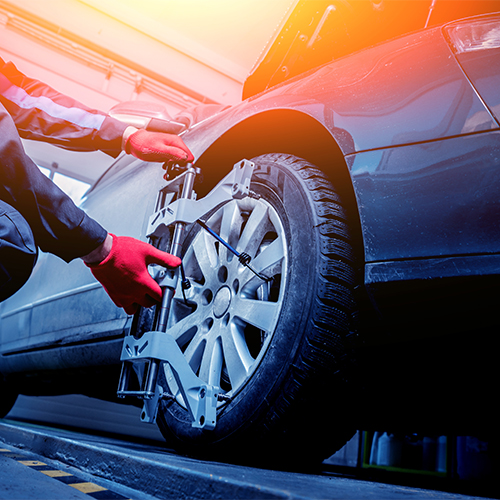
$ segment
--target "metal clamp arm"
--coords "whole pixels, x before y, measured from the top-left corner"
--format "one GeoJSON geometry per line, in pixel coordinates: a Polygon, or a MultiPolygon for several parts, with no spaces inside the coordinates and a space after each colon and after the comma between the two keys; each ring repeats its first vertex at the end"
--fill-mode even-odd
{"type": "Polygon", "coordinates": [[[236,164],[228,175],[207,195],[199,200],[184,198],[180,198],[153,214],[150,218],[147,233],[147,237],[159,236],[164,228],[179,222],[187,224],[193,223],[214,208],[224,202],[234,198],[241,199],[250,194],[250,183],[255,164],[247,160],[242,160],[236,164]]]}
{"type": "MultiPolygon", "coordinates": [[[[180,391],[193,420],[192,427],[212,430],[216,424],[216,408],[220,389],[205,383],[195,375],[174,338],[162,332],[153,331],[145,333],[139,340],[132,336],[127,336],[124,340],[120,361],[131,362],[143,360],[156,359],[169,365],[175,378],[180,391]]],[[[127,395],[125,391],[122,395],[127,395]]]]}

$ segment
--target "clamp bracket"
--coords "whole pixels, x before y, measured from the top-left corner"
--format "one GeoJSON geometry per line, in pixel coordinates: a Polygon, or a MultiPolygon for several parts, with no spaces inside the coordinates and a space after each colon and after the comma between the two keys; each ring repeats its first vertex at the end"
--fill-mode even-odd
{"type": "MultiPolygon", "coordinates": [[[[125,336],[121,354],[122,368],[117,393],[118,397],[134,396],[144,400],[141,421],[155,423],[160,399],[175,398],[182,399],[192,418],[192,426],[196,428],[212,430],[216,427],[217,402],[226,400],[221,389],[204,382],[195,374],[173,336],[168,333],[168,318],[172,299],[177,287],[179,273],[152,265],[150,269],[152,276],[164,290],[161,307],[155,322],[154,331],[150,331],[137,338],[132,335],[125,336]],[[158,376],[162,369],[168,385],[175,395],[168,394],[158,382],[158,376]],[[130,379],[133,372],[137,374],[140,384],[140,390],[130,390],[130,379]]],[[[169,231],[169,226],[175,226],[171,245],[174,249],[173,254],[178,256],[182,243],[184,226],[198,221],[211,210],[221,204],[232,200],[259,196],[249,190],[255,164],[247,160],[242,160],[233,166],[231,172],[204,197],[198,201],[193,189],[194,177],[200,170],[189,164],[187,169],[169,182],[159,193],[159,205],[164,206],[150,217],[147,233],[148,238],[160,237],[169,231]],[[172,201],[176,195],[175,190],[180,191],[182,185],[182,193],[177,194],[178,198],[172,201]]]]}
{"type": "MultiPolygon", "coordinates": [[[[146,332],[139,340],[132,336],[125,337],[121,354],[121,360],[125,365],[140,362],[146,363],[151,360],[158,360],[162,364],[166,362],[169,366],[192,418],[192,427],[213,430],[216,424],[216,412],[218,396],[221,391],[218,387],[207,384],[197,377],[191,368],[174,338],[167,333],[156,331],[146,332]]],[[[144,398],[144,406],[141,415],[141,420],[152,423],[156,422],[156,416],[160,400],[168,395],[163,392],[163,388],[156,383],[154,392],[119,390],[117,394],[121,397],[130,396],[136,396],[144,398]]]]}
{"type": "MultiPolygon", "coordinates": [[[[150,217],[147,232],[147,237],[160,236],[164,232],[166,227],[170,226],[176,223],[190,224],[195,222],[211,210],[222,203],[235,199],[241,199],[252,194],[249,188],[255,164],[245,159],[235,164],[230,172],[211,192],[201,199],[197,200],[192,198],[180,198],[174,201],[165,207],[156,212],[150,217]]],[[[177,178],[170,182],[176,183],[179,182],[177,178]]]]}

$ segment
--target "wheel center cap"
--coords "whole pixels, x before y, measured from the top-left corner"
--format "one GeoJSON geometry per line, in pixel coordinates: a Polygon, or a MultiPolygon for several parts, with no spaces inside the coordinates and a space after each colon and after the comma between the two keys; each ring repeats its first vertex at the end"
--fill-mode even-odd
{"type": "Polygon", "coordinates": [[[229,308],[231,301],[231,292],[229,287],[225,286],[220,288],[216,294],[213,303],[213,312],[215,317],[219,318],[223,316],[229,308]]]}

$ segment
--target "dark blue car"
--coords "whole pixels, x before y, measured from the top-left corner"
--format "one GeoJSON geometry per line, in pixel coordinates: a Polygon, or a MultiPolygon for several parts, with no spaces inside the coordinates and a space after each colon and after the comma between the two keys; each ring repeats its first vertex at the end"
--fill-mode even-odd
{"type": "MultiPolygon", "coordinates": [[[[198,201],[223,191],[234,164],[248,158],[255,165],[247,194],[209,205],[202,221],[234,249],[251,257],[252,270],[199,224],[187,224],[182,249],[184,271],[191,287],[176,289],[167,331],[176,340],[193,371],[205,382],[219,386],[224,393],[217,407],[217,424],[213,430],[194,428],[168,363],[159,374],[169,395],[161,400],[157,423],[169,443],[187,453],[240,460],[259,454],[259,460],[316,460],[332,455],[360,428],[396,431],[477,434],[495,427],[493,389],[499,383],[494,340],[500,330],[498,303],[500,296],[500,18],[500,2],[307,1],[299,2],[247,79],[242,103],[224,110],[206,109],[209,117],[190,125],[183,135],[201,171],[195,186],[198,201]]],[[[32,277],[21,291],[1,305],[0,339],[1,405],[5,415],[18,394],[81,393],[113,401],[115,397],[124,335],[140,336],[151,329],[155,308],[130,317],[115,306],[81,261],[66,264],[50,254],[42,254],[32,277]]],[[[150,215],[168,213],[178,172],[172,172],[166,187],[162,165],[121,156],[88,193],[81,207],[111,232],[149,240],[162,249],[170,249],[169,230],[156,225],[150,215]]]]}

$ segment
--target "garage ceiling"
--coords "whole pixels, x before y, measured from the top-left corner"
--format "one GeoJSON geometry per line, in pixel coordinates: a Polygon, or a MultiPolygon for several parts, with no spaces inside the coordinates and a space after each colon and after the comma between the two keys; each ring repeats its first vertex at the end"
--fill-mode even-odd
{"type": "Polygon", "coordinates": [[[291,5],[293,0],[126,0],[80,0],[84,3],[180,51],[242,82],[291,5]]]}
{"type": "MultiPolygon", "coordinates": [[[[240,100],[243,81],[269,40],[295,0],[62,0],[0,0],[0,8],[4,7],[8,16],[4,22],[8,28],[14,24],[31,23],[27,39],[38,38],[39,46],[59,43],[55,49],[71,57],[84,57],[84,50],[91,50],[142,75],[149,76],[195,99],[231,104],[240,100]],[[71,43],[63,47],[65,39],[71,43]]],[[[68,67],[63,63],[56,71],[63,71],[68,67]]],[[[86,55],[90,67],[93,63],[92,56],[86,55]]],[[[24,26],[16,26],[18,32],[24,26]]]]}

